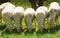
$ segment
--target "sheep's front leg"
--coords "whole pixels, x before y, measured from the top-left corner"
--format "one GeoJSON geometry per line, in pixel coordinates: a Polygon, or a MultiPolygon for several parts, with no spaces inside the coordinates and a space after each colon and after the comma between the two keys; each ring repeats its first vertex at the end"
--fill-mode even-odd
{"type": "Polygon", "coordinates": [[[36,18],[38,22],[38,26],[41,31],[43,31],[44,25],[43,26],[44,22],[44,17],[46,16],[42,13],[38,13],[36,16],[36,18]]]}
{"type": "Polygon", "coordinates": [[[13,16],[15,23],[16,28],[19,33],[21,26],[22,28],[21,22],[21,18],[20,14],[17,13],[13,15],[13,16]]]}
{"type": "Polygon", "coordinates": [[[5,13],[5,15],[4,13],[2,17],[6,24],[8,29],[9,29],[10,32],[12,32],[13,26],[11,20],[11,14],[7,13],[5,13]]]}
{"type": "Polygon", "coordinates": [[[28,30],[31,31],[32,29],[32,18],[33,20],[32,15],[29,14],[25,16],[25,22],[28,30]]]}

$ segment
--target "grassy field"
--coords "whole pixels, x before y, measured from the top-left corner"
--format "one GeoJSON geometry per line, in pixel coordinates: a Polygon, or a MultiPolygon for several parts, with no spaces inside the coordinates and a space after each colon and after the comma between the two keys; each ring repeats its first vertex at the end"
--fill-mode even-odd
{"type": "MultiPolygon", "coordinates": [[[[31,32],[22,31],[19,33],[17,33],[15,29],[13,33],[10,33],[8,30],[2,33],[0,29],[0,38],[60,38],[60,15],[59,18],[58,18],[56,23],[57,23],[56,27],[53,27],[50,33],[47,33],[49,32],[45,30],[44,32],[37,31],[36,33],[35,31],[31,32]]],[[[23,6],[24,8],[25,9],[29,7],[31,7],[31,5],[28,0],[25,1],[25,0],[24,1],[20,0],[16,1],[18,0],[13,0],[10,2],[17,6],[23,6]]],[[[47,6],[49,5],[45,2],[44,5],[47,6]]],[[[3,24],[0,26],[4,26],[4,21],[3,24]]],[[[0,27],[3,28],[5,27],[0,27]]],[[[60,3],[60,2],[59,1],[59,3],[60,3]]],[[[23,23],[23,25],[24,25],[24,24],[23,23]]]]}
{"type": "Polygon", "coordinates": [[[2,36],[2,38],[60,38],[60,26],[56,26],[58,27],[54,27],[50,33],[46,32],[40,33],[42,32],[37,31],[39,32],[23,32],[23,31],[20,33],[15,32],[11,33],[10,33],[7,31],[4,32],[2,36]]]}
{"type": "Polygon", "coordinates": [[[15,32],[17,31],[15,29],[14,32],[10,33],[7,29],[5,32],[1,33],[1,30],[0,33],[1,34],[3,35],[0,35],[0,37],[5,38],[60,38],[60,22],[59,18],[60,20],[60,16],[57,21],[58,24],[55,28],[54,26],[49,34],[48,31],[45,30],[44,32],[36,31],[38,32],[33,31],[33,32],[22,31],[19,33],[15,32]]]}

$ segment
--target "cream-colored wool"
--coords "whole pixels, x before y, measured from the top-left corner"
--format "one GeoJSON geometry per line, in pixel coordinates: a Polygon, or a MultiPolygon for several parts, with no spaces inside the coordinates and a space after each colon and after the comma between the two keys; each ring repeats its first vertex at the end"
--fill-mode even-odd
{"type": "Polygon", "coordinates": [[[49,23],[52,27],[53,26],[56,24],[55,21],[56,15],[60,13],[59,12],[60,8],[58,3],[56,2],[52,2],[49,7],[49,12],[50,18],[49,23]]]}
{"type": "Polygon", "coordinates": [[[32,8],[27,8],[24,13],[24,17],[25,21],[26,24],[28,29],[31,30],[32,29],[32,25],[35,14],[35,10],[32,8]]]}
{"type": "Polygon", "coordinates": [[[13,27],[11,20],[13,19],[11,19],[13,12],[14,14],[14,10],[15,6],[12,4],[10,4],[6,6],[5,7],[2,12],[2,17],[6,24],[8,29],[9,29],[10,33],[12,31],[13,27]]]}
{"type": "Polygon", "coordinates": [[[48,11],[47,7],[43,6],[41,6],[37,8],[35,14],[36,19],[38,22],[38,27],[39,27],[43,28],[44,26],[44,20],[48,12],[48,11]]]}
{"type": "Polygon", "coordinates": [[[20,6],[16,7],[14,10],[13,19],[14,19],[17,30],[19,33],[19,31],[22,26],[22,21],[24,14],[24,8],[20,6]]]}

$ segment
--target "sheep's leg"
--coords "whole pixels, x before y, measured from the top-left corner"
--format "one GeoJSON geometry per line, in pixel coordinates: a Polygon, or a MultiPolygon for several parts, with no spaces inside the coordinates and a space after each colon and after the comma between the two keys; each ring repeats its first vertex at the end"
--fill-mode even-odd
{"type": "Polygon", "coordinates": [[[30,32],[32,29],[32,15],[29,14],[25,16],[25,20],[27,27],[27,28],[30,32]]]}
{"type": "Polygon", "coordinates": [[[19,33],[21,26],[22,28],[21,23],[21,18],[20,14],[16,14],[12,17],[14,18],[16,28],[19,33]]]}
{"type": "Polygon", "coordinates": [[[5,15],[4,13],[2,17],[6,24],[8,29],[9,29],[10,32],[12,32],[13,26],[11,20],[11,14],[7,13],[5,13],[5,15]]]}
{"type": "Polygon", "coordinates": [[[43,31],[44,25],[43,26],[44,20],[45,15],[42,13],[38,13],[36,16],[36,18],[38,22],[38,26],[41,31],[43,31]]]}

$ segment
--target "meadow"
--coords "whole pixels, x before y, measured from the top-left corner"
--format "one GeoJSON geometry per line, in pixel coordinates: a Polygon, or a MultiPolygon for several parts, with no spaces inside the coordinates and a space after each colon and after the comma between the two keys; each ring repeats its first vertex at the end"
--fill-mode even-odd
{"type": "MultiPolygon", "coordinates": [[[[42,31],[44,32],[38,31],[34,31],[34,28],[33,31],[29,32],[28,31],[22,30],[18,33],[18,31],[17,33],[15,29],[14,32],[10,33],[7,29],[5,32],[2,32],[2,31],[6,26],[4,21],[2,19],[2,24],[0,23],[1,24],[0,27],[0,38],[60,38],[60,16],[59,16],[56,21],[57,24],[56,27],[51,28],[51,32],[49,32],[46,30],[42,31]]],[[[30,7],[31,7],[31,5],[28,0],[22,0],[24,1],[20,0],[16,1],[18,0],[11,0],[11,4],[12,3],[17,6],[21,6],[25,8],[23,9],[26,9],[30,7]]],[[[47,6],[48,8],[49,4],[50,3],[54,1],[58,2],[60,4],[59,0],[55,0],[51,1],[53,0],[49,1],[50,0],[44,2],[44,6],[47,6]]],[[[22,21],[23,27],[24,29],[26,27],[25,23],[23,22],[25,21],[22,21]]],[[[47,25],[49,24],[47,23],[44,24],[48,27],[47,25]]],[[[14,23],[14,21],[11,22],[14,23]]],[[[24,19],[23,18],[23,20],[24,20],[24,19]]],[[[34,26],[34,23],[33,24],[34,26]]]]}

